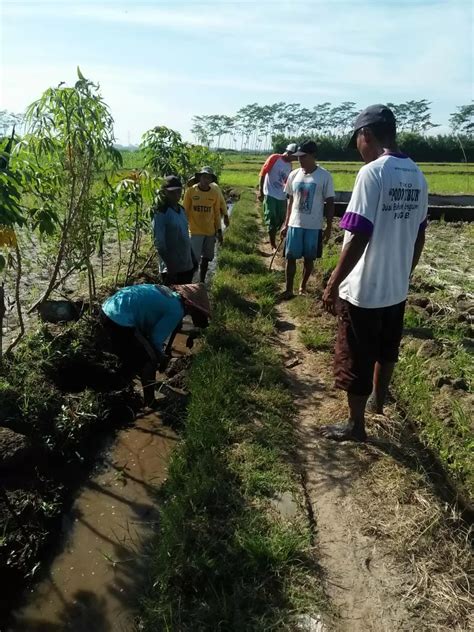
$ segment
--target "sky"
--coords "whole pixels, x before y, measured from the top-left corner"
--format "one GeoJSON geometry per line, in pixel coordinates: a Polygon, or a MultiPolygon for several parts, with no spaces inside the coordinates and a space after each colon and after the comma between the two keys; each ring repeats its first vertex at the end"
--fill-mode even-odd
{"type": "Polygon", "coordinates": [[[253,0],[230,1],[158,0],[143,2],[132,0],[42,1],[0,0],[0,108],[20,113],[46,89],[63,81],[73,85],[78,65],[84,75],[98,83],[115,120],[115,133],[119,144],[139,143],[143,133],[156,125],[165,125],[181,132],[189,141],[192,115],[209,114],[234,114],[241,106],[256,102],[262,105],[282,101],[309,107],[322,102],[355,101],[360,108],[375,102],[397,102],[426,98],[432,102],[432,120],[442,125],[439,130],[447,133],[449,115],[459,105],[469,103],[473,97],[473,3],[469,0],[253,0]]]}

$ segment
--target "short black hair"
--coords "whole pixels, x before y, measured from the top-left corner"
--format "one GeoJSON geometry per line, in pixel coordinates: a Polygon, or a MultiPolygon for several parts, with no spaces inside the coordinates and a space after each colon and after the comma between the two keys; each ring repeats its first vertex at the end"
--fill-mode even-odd
{"type": "Polygon", "coordinates": [[[396,137],[396,127],[394,123],[388,122],[384,122],[382,123],[376,123],[367,125],[368,128],[371,129],[374,135],[378,141],[383,142],[389,141],[391,142],[395,141],[396,137]]]}

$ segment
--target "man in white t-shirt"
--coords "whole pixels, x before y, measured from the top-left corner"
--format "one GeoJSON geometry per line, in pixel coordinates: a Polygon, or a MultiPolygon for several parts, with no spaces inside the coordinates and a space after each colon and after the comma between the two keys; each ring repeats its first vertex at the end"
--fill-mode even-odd
{"type": "Polygon", "coordinates": [[[340,224],[345,231],[342,254],[323,294],[323,303],[327,311],[338,314],[338,334],[335,352],[335,385],[348,393],[349,419],[345,424],[323,427],[322,435],[337,440],[366,440],[365,411],[368,398],[372,395],[375,412],[382,413],[389,385],[398,355],[403,328],[403,321],[410,274],[418,263],[424,244],[428,204],[428,192],[425,177],[416,164],[399,150],[396,143],[396,122],[392,111],[384,105],[374,105],[365,109],[356,119],[350,146],[356,146],[366,164],[359,171],[349,204],[340,224]]]}
{"type": "Polygon", "coordinates": [[[288,177],[291,171],[291,165],[296,148],[296,144],[290,143],[283,154],[273,154],[267,158],[260,172],[258,201],[263,202],[264,220],[268,230],[270,243],[273,250],[276,251],[276,234],[280,229],[284,221],[286,213],[286,195],[284,188],[288,177]]]}
{"type": "Polygon", "coordinates": [[[306,293],[306,286],[314,267],[314,260],[321,257],[323,240],[327,241],[331,235],[332,223],[334,212],[334,187],[331,174],[316,163],[317,146],[314,141],[307,140],[300,145],[294,155],[299,158],[300,167],[290,173],[284,190],[288,196],[286,220],[280,234],[286,238],[285,248],[286,268],[286,288],[281,297],[286,300],[290,299],[294,296],[293,289],[297,260],[304,258],[303,274],[299,291],[300,295],[306,293]],[[326,229],[323,237],[323,216],[326,216],[326,229]]]}

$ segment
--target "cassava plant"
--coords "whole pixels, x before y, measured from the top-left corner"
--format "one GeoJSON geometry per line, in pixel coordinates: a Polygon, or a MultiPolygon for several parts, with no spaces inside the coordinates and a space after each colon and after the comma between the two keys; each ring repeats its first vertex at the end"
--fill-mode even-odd
{"type": "Polygon", "coordinates": [[[158,126],[148,131],[144,134],[140,148],[143,151],[145,166],[153,175],[162,177],[173,174],[186,178],[190,172],[189,145],[183,141],[181,136],[178,132],[163,126],[158,126]]]}
{"type": "Polygon", "coordinates": [[[108,107],[101,97],[99,86],[84,77],[78,67],[78,79],[73,87],[68,87],[63,84],[45,91],[40,99],[33,103],[27,110],[26,117],[28,132],[24,139],[22,151],[27,157],[29,192],[33,200],[30,210],[32,226],[51,241],[50,258],[51,271],[48,285],[37,301],[30,307],[30,312],[48,298],[59,282],[76,270],[87,270],[90,298],[94,298],[95,288],[94,271],[91,259],[99,240],[103,227],[100,199],[101,193],[100,187],[95,186],[99,172],[111,163],[115,168],[121,164],[121,155],[114,147],[113,120],[108,107]]]}

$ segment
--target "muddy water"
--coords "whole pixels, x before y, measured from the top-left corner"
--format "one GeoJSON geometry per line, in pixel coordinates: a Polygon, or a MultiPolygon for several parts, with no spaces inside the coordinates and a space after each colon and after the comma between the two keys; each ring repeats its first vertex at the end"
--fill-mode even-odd
{"type": "Polygon", "coordinates": [[[26,605],[16,612],[9,632],[129,632],[135,629],[133,609],[144,578],[146,563],[146,546],[158,522],[158,510],[155,496],[156,488],[166,479],[169,456],[177,440],[176,435],[161,423],[157,414],[153,413],[137,419],[134,426],[120,432],[101,472],[89,480],[76,500],[64,526],[66,531],[62,549],[55,558],[47,574],[25,599],[26,605]]]}

